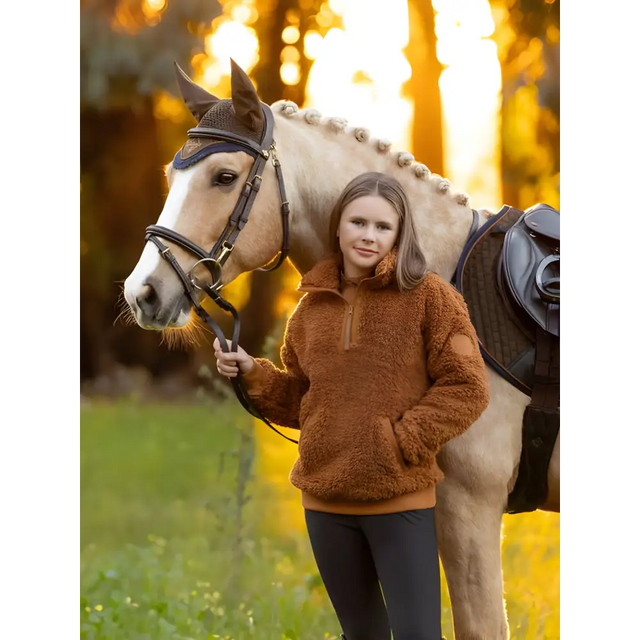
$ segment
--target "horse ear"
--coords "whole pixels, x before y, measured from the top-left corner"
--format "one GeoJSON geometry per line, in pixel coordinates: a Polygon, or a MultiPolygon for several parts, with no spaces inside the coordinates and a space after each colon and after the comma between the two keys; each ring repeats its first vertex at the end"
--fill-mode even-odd
{"type": "Polygon", "coordinates": [[[264,120],[261,103],[254,86],[250,79],[241,67],[231,58],[231,83],[233,107],[237,117],[245,124],[258,133],[262,133],[264,120]]]}
{"type": "Polygon", "coordinates": [[[174,60],[175,70],[179,88],[183,98],[187,106],[197,120],[200,121],[204,114],[220,100],[217,97],[211,94],[192,81],[188,76],[174,60]]]}

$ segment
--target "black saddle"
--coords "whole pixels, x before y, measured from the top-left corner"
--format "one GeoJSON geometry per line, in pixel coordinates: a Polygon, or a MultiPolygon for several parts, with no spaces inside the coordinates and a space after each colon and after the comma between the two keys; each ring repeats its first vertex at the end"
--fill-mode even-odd
{"type": "Polygon", "coordinates": [[[560,332],[560,232],[559,212],[548,205],[538,204],[525,212],[518,221],[506,233],[501,257],[499,261],[498,286],[502,287],[503,296],[508,298],[526,331],[531,332],[532,322],[545,331],[559,338],[560,332]]]}

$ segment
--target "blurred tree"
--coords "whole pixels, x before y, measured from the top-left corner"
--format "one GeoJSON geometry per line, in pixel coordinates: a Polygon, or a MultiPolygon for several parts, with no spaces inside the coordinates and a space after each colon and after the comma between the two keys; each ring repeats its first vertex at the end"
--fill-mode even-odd
{"type": "MultiPolygon", "coordinates": [[[[261,100],[266,104],[270,104],[285,97],[285,86],[280,76],[280,53],[284,45],[281,35],[287,23],[286,14],[297,7],[297,2],[293,0],[276,1],[272,0],[261,0],[257,3],[260,19],[255,26],[260,45],[260,59],[250,75],[257,85],[257,90],[261,100]]],[[[254,272],[251,277],[251,290],[249,300],[241,314],[242,322],[241,343],[247,352],[255,356],[262,355],[264,344],[276,321],[276,308],[274,302],[284,286],[285,269],[281,268],[270,272],[254,272]]],[[[286,166],[283,170],[286,179],[286,166]]]]}
{"type": "Polygon", "coordinates": [[[504,202],[523,210],[539,201],[559,208],[560,133],[560,0],[492,0],[492,8],[496,26],[495,38],[497,42],[502,70],[502,171],[504,202]]]}
{"type": "Polygon", "coordinates": [[[211,21],[221,13],[220,3],[204,0],[81,0],[81,105],[110,109],[118,106],[129,109],[144,109],[148,97],[159,88],[176,94],[173,60],[177,61],[185,70],[189,71],[192,55],[204,52],[204,38],[210,29],[211,21]]]}
{"type": "Polygon", "coordinates": [[[257,4],[260,18],[255,27],[260,44],[260,58],[251,75],[257,86],[257,90],[262,101],[269,104],[284,98],[285,86],[280,76],[280,56],[283,45],[281,34],[286,25],[286,12],[297,6],[297,2],[293,0],[278,1],[274,0],[258,0],[257,4]]]}
{"type": "Polygon", "coordinates": [[[332,28],[342,26],[342,21],[328,6],[323,0],[256,0],[261,20],[255,25],[260,41],[260,60],[252,74],[257,84],[261,99],[269,104],[281,99],[289,99],[301,107],[305,102],[305,93],[309,75],[313,60],[307,57],[304,44],[307,33],[315,32],[323,36],[332,28]],[[282,63],[288,60],[287,53],[292,53],[299,67],[299,80],[293,84],[286,84],[282,79],[280,70],[282,63]],[[286,44],[283,39],[283,33],[288,27],[292,32],[286,44]],[[289,51],[292,46],[297,53],[289,51]]]}
{"type": "MultiPolygon", "coordinates": [[[[304,54],[304,37],[309,30],[319,31],[323,36],[329,28],[338,24],[337,20],[329,25],[319,26],[315,18],[323,4],[321,0],[258,0],[257,5],[260,16],[255,28],[260,42],[260,60],[250,75],[256,83],[260,99],[268,105],[283,98],[302,106],[305,100],[305,91],[312,62],[304,54]],[[290,26],[297,27],[299,35],[294,44],[299,54],[300,78],[295,85],[285,85],[281,76],[282,52],[286,45],[282,38],[283,30],[290,26]]],[[[284,288],[287,276],[293,269],[290,263],[272,272],[256,272],[252,273],[250,298],[242,313],[242,346],[253,355],[262,355],[266,339],[273,331],[277,318],[276,300],[284,288]]],[[[282,166],[286,184],[287,167],[282,166]]]]}
{"type": "MultiPolygon", "coordinates": [[[[538,101],[541,107],[549,109],[558,121],[560,117],[560,0],[521,0],[510,10],[510,17],[519,36],[521,42],[529,40],[539,39],[541,43],[541,54],[544,68],[540,72],[530,69],[531,78],[535,80],[535,84],[538,90],[538,101]]],[[[515,53],[521,51],[517,46],[515,53]]]]}
{"type": "Polygon", "coordinates": [[[159,337],[151,332],[133,331],[121,324],[112,325],[117,314],[118,285],[131,271],[141,252],[145,226],[156,220],[162,207],[164,188],[153,93],[163,89],[176,93],[173,63],[174,58],[188,71],[192,55],[204,49],[203,39],[211,22],[220,12],[219,3],[200,0],[81,0],[81,364],[81,378],[93,377],[108,372],[116,363],[143,364],[157,374],[161,367],[188,363],[188,354],[181,352],[162,353],[157,348],[159,337]]]}
{"type": "Polygon", "coordinates": [[[408,92],[414,98],[414,119],[412,139],[413,154],[419,162],[426,164],[432,172],[444,175],[442,109],[439,83],[442,67],[436,55],[436,43],[434,9],[431,0],[409,0],[409,43],[406,49],[407,58],[412,68],[412,75],[407,85],[408,92]]]}

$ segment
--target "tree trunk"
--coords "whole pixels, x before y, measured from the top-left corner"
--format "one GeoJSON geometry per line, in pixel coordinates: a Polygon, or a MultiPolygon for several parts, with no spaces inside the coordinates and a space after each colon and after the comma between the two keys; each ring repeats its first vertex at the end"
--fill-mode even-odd
{"type": "MultiPolygon", "coordinates": [[[[293,0],[287,0],[276,2],[264,0],[260,3],[261,16],[257,29],[260,45],[260,62],[252,74],[258,86],[258,93],[263,103],[270,104],[285,97],[301,105],[308,76],[309,66],[301,64],[303,72],[300,83],[295,88],[284,85],[280,77],[280,54],[284,44],[281,38],[282,31],[287,25],[286,14],[289,9],[299,11],[298,3],[293,0]]],[[[286,268],[283,266],[272,272],[254,272],[252,276],[250,299],[242,312],[242,345],[251,355],[261,355],[266,338],[272,332],[276,320],[275,313],[275,300],[284,287],[286,268]]],[[[298,44],[302,55],[302,43],[303,35],[301,26],[301,37],[298,44]]],[[[302,18],[301,25],[306,23],[302,18]]],[[[286,178],[286,167],[283,168],[286,178]]]]}
{"type": "Polygon", "coordinates": [[[149,97],[140,111],[134,112],[128,109],[113,109],[102,111],[86,108],[81,113],[81,378],[92,378],[106,372],[116,362],[147,367],[154,374],[188,363],[189,353],[158,349],[159,338],[157,334],[115,321],[121,308],[121,284],[134,267],[143,249],[145,227],[157,220],[163,204],[162,164],[160,159],[152,101],[149,97]]]}
{"type": "Polygon", "coordinates": [[[413,153],[417,161],[424,163],[434,173],[444,175],[443,131],[442,110],[439,83],[442,67],[436,56],[436,42],[434,12],[431,0],[409,0],[409,43],[406,50],[407,56],[412,68],[412,76],[408,83],[409,94],[414,97],[414,120],[412,140],[413,153]]]}
{"type": "Polygon", "coordinates": [[[251,74],[257,84],[257,90],[261,100],[266,104],[270,104],[285,97],[285,86],[280,77],[280,55],[283,45],[281,34],[285,26],[285,16],[287,9],[293,7],[291,0],[274,2],[273,0],[261,0],[259,4],[260,14],[260,19],[256,24],[256,29],[259,41],[260,51],[260,60],[251,74]]]}
{"type": "Polygon", "coordinates": [[[275,301],[283,286],[282,278],[285,272],[283,266],[273,272],[253,272],[251,280],[251,291],[249,300],[241,313],[242,326],[241,335],[241,345],[248,353],[256,357],[261,356],[266,338],[272,330],[276,321],[275,310],[275,301]]]}

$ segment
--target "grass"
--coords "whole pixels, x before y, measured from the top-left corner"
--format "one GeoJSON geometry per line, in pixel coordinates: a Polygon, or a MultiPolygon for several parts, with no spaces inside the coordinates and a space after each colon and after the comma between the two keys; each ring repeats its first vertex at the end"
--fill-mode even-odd
{"type": "MultiPolygon", "coordinates": [[[[243,495],[238,494],[238,466],[249,467],[246,444],[252,420],[236,402],[192,406],[152,405],[123,402],[112,404],[92,403],[81,410],[81,638],[88,640],[210,640],[214,639],[301,640],[336,639],[340,628],[315,566],[304,528],[298,493],[288,484],[288,474],[296,449],[259,424],[256,431],[257,459],[243,495]],[[238,500],[244,501],[239,519],[238,500]]],[[[559,638],[559,516],[538,513],[505,517],[503,557],[506,595],[512,638],[522,640],[559,638]]],[[[443,590],[443,632],[452,639],[449,599],[443,590]]]]}

